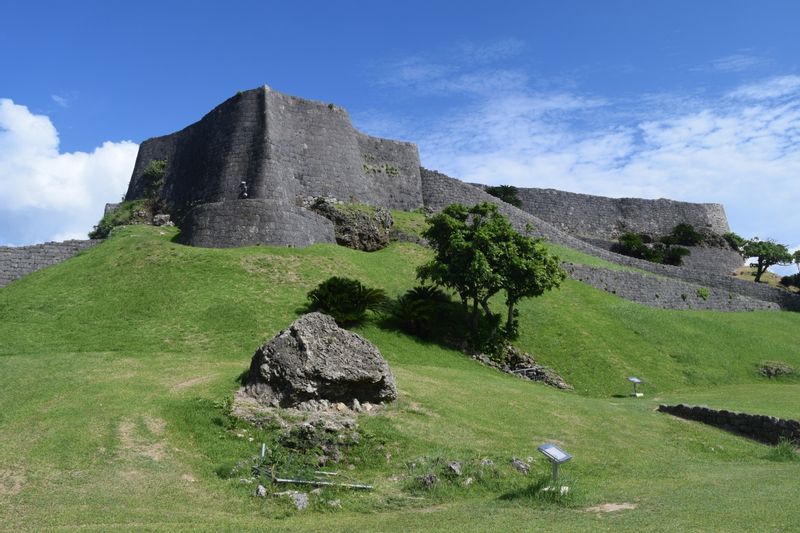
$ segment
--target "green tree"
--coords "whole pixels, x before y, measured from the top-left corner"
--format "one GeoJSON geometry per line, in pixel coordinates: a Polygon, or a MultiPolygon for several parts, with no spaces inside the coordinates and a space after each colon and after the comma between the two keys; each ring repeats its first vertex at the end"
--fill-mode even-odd
{"type": "Polygon", "coordinates": [[[503,232],[508,223],[493,204],[483,203],[469,209],[461,204],[450,205],[429,220],[429,226],[422,234],[433,246],[435,253],[434,259],[418,267],[418,278],[453,290],[458,294],[465,309],[469,309],[473,327],[478,327],[480,307],[490,315],[488,300],[501,289],[501,276],[492,267],[492,258],[499,253],[494,236],[503,232]]]}
{"type": "MultiPolygon", "coordinates": [[[[491,324],[497,318],[490,309],[489,299],[503,289],[506,294],[506,305],[508,310],[506,333],[513,336],[515,307],[522,298],[536,296],[559,285],[566,275],[559,265],[557,257],[551,256],[540,239],[535,239],[518,234],[494,204],[482,203],[469,208],[459,204],[452,204],[429,220],[429,227],[422,233],[434,248],[435,258],[418,268],[418,277],[453,290],[458,294],[465,309],[470,314],[472,327],[477,331],[480,320],[480,310],[484,311],[491,324]]],[[[491,335],[496,333],[494,325],[491,335]]]]}
{"type": "Polygon", "coordinates": [[[794,252],[792,256],[792,260],[798,268],[798,272],[800,272],[800,249],[794,252]]]}
{"type": "Polygon", "coordinates": [[[502,247],[503,254],[499,259],[499,265],[503,288],[506,294],[507,318],[505,331],[510,338],[516,337],[517,331],[515,306],[523,298],[541,296],[544,292],[557,288],[566,277],[566,273],[560,266],[558,257],[551,255],[541,239],[535,239],[513,232],[508,240],[502,247]]]}
{"type": "Polygon", "coordinates": [[[793,258],[785,245],[769,240],[760,241],[757,237],[746,242],[742,249],[744,256],[755,258],[757,262],[750,264],[756,268],[755,282],[760,282],[761,277],[766,270],[771,266],[778,264],[789,264],[793,258]]]}
{"type": "Polygon", "coordinates": [[[516,187],[509,185],[501,185],[497,186],[490,186],[485,189],[487,193],[504,201],[516,207],[521,207],[522,203],[518,196],[518,190],[516,187]]]}

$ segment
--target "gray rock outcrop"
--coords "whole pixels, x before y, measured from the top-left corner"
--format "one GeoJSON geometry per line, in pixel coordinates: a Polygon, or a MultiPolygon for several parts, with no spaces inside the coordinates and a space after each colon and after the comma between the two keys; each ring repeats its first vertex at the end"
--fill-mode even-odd
{"type": "Polygon", "coordinates": [[[337,244],[358,250],[370,252],[382,249],[389,245],[393,220],[391,213],[382,207],[361,209],[357,206],[347,205],[337,205],[320,197],[310,205],[310,209],[331,221],[334,226],[335,236],[337,244]]]}
{"type": "Polygon", "coordinates": [[[366,402],[377,403],[393,401],[397,396],[395,381],[388,365],[377,348],[358,334],[339,328],[332,317],[322,313],[314,312],[302,316],[271,340],[259,348],[253,356],[244,387],[240,393],[256,399],[259,403],[275,407],[295,407],[307,402],[349,402],[355,399],[362,403],[366,402]]]}

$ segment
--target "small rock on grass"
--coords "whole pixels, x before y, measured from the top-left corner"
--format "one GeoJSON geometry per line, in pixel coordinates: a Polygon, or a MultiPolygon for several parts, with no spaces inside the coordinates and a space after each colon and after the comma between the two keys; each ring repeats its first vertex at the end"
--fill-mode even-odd
{"type": "Polygon", "coordinates": [[[517,458],[513,458],[511,463],[513,468],[524,475],[529,474],[530,466],[526,463],[517,458]]]}
{"type": "Polygon", "coordinates": [[[453,461],[448,463],[448,468],[454,475],[459,476],[460,476],[462,472],[461,469],[461,465],[458,461],[453,461]]]}
{"type": "Polygon", "coordinates": [[[430,489],[431,488],[438,483],[439,479],[435,474],[427,474],[420,477],[419,480],[423,487],[430,489]]]}
{"type": "Polygon", "coordinates": [[[297,493],[290,496],[295,506],[299,510],[303,510],[307,508],[309,504],[309,499],[308,494],[304,493],[297,493]]]}

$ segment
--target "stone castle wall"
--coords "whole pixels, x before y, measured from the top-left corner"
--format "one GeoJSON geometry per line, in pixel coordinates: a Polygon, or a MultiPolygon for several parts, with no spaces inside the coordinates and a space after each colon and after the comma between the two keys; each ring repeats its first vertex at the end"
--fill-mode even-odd
{"type": "MultiPolygon", "coordinates": [[[[694,270],[724,274],[730,274],[740,267],[744,266],[744,261],[739,253],[731,249],[716,248],[699,246],[684,246],[690,251],[690,255],[683,258],[683,268],[694,270]]],[[[583,237],[582,240],[598,248],[611,251],[617,242],[600,239],[589,238],[583,237]]]]}
{"type": "Polygon", "coordinates": [[[15,280],[46,267],[62,262],[72,257],[81,251],[98,244],[100,240],[72,240],[61,242],[52,242],[36,245],[17,247],[0,247],[0,288],[15,280]]]}
{"type": "Polygon", "coordinates": [[[421,169],[423,197],[427,206],[437,211],[452,203],[461,203],[469,205],[485,201],[495,203],[518,231],[525,231],[528,225],[534,227],[530,235],[545,238],[552,242],[622,265],[636,268],[665,277],[672,278],[702,287],[719,289],[765,302],[776,304],[782,309],[800,311],[800,296],[765,284],[758,284],[717,273],[654,263],[617,254],[596,246],[566,233],[552,225],[527,212],[510,205],[490,195],[481,189],[434,171],[421,169]]]}
{"type": "Polygon", "coordinates": [[[296,196],[324,196],[399,209],[413,209],[421,206],[418,150],[414,144],[369,137],[355,130],[345,110],[335,106],[282,94],[264,87],[237,94],[210,112],[199,121],[176,133],[147,140],[141,145],[126,198],[130,200],[143,196],[146,185],[143,172],[152,159],[166,159],[168,163],[165,195],[171,207],[188,209],[199,204],[239,199],[241,181],[247,182],[249,198],[278,200],[293,203],[296,196]]]}
{"type": "Polygon", "coordinates": [[[130,200],[144,196],[148,185],[143,173],[153,159],[167,159],[167,170],[163,193],[170,211],[181,228],[195,228],[195,235],[206,235],[203,239],[187,238],[187,242],[204,242],[217,246],[236,246],[259,239],[262,244],[295,244],[299,241],[327,242],[328,230],[296,211],[297,198],[312,196],[334,197],[345,201],[401,209],[414,209],[422,206],[418,150],[414,144],[370,137],[359,132],[353,127],[346,111],[336,106],[282,94],[265,87],[238,94],[224,102],[197,122],[174,134],[147,140],[141,145],[126,198],[130,200]],[[287,213],[255,216],[253,209],[260,204],[240,204],[243,181],[247,185],[247,199],[271,201],[262,205],[287,213]],[[301,222],[302,230],[320,230],[315,236],[291,237],[294,226],[278,227],[282,223],[301,222]],[[229,206],[198,209],[201,205],[234,202],[229,206]],[[246,205],[245,211],[238,220],[232,210],[246,205]],[[237,229],[216,225],[235,220],[237,229]],[[235,234],[246,229],[247,235],[235,234]]]}
{"type": "Polygon", "coordinates": [[[547,189],[531,188],[518,188],[518,196],[522,203],[522,209],[552,224],[560,230],[578,236],[614,240],[626,232],[643,233],[656,236],[667,235],[680,223],[689,223],[699,230],[707,230],[721,235],[730,231],[723,206],[719,204],[706,204],[682,202],[664,199],[612,198],[547,189]]]}
{"type": "Polygon", "coordinates": [[[276,243],[298,247],[302,247],[317,243],[335,243],[333,224],[327,219],[311,211],[282,202],[263,199],[249,199],[209,203],[194,207],[187,218],[179,236],[182,243],[195,246],[216,248],[246,246],[268,243],[276,243]]]}
{"type": "Polygon", "coordinates": [[[658,308],[686,310],[690,309],[701,310],[734,311],[780,310],[779,304],[755,299],[724,289],[710,288],[679,280],[633,271],[614,270],[583,265],[563,264],[571,278],[625,299],[658,308]]]}

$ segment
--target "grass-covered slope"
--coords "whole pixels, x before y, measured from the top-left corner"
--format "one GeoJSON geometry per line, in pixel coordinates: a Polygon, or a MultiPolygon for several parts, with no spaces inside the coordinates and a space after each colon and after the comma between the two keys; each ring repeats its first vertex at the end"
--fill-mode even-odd
{"type": "Polygon", "coordinates": [[[376,484],[369,494],[340,494],[342,509],[322,508],[296,513],[277,501],[250,498],[251,488],[217,474],[254,453],[264,434],[231,431],[219,404],[231,394],[254,349],[300,314],[307,290],[331,275],[348,275],[396,295],[414,284],[414,268],[428,253],[417,245],[397,244],[372,255],[330,245],[296,249],[258,247],[228,250],[197,249],[174,244],[171,231],[148,227],[118,229],[108,241],[63,264],[33,274],[0,290],[0,529],[98,529],[348,531],[448,530],[471,531],[766,530],[790,529],[800,517],[796,502],[799,463],[771,461],[768,447],[709,428],[653,412],[659,398],[797,417],[798,381],[769,382],[756,374],[760,360],[781,360],[800,368],[799,314],[662,311],[630,303],[575,282],[521,307],[521,346],[563,374],[577,392],[566,393],[494,372],[452,351],[368,324],[359,331],[379,346],[395,373],[402,398],[382,415],[362,419],[366,442],[338,468],[354,479],[376,484]],[[570,505],[551,505],[524,496],[533,479],[516,474],[507,464],[512,456],[537,458],[535,474],[548,472],[534,446],[549,439],[563,444],[576,458],[562,470],[575,484],[570,505]],[[408,465],[442,458],[474,464],[485,456],[494,459],[498,477],[424,493],[408,492],[408,465]],[[636,504],[638,508],[600,516],[582,509],[607,502],[636,504]],[[648,380],[643,401],[624,397],[632,373],[648,380]]]}

